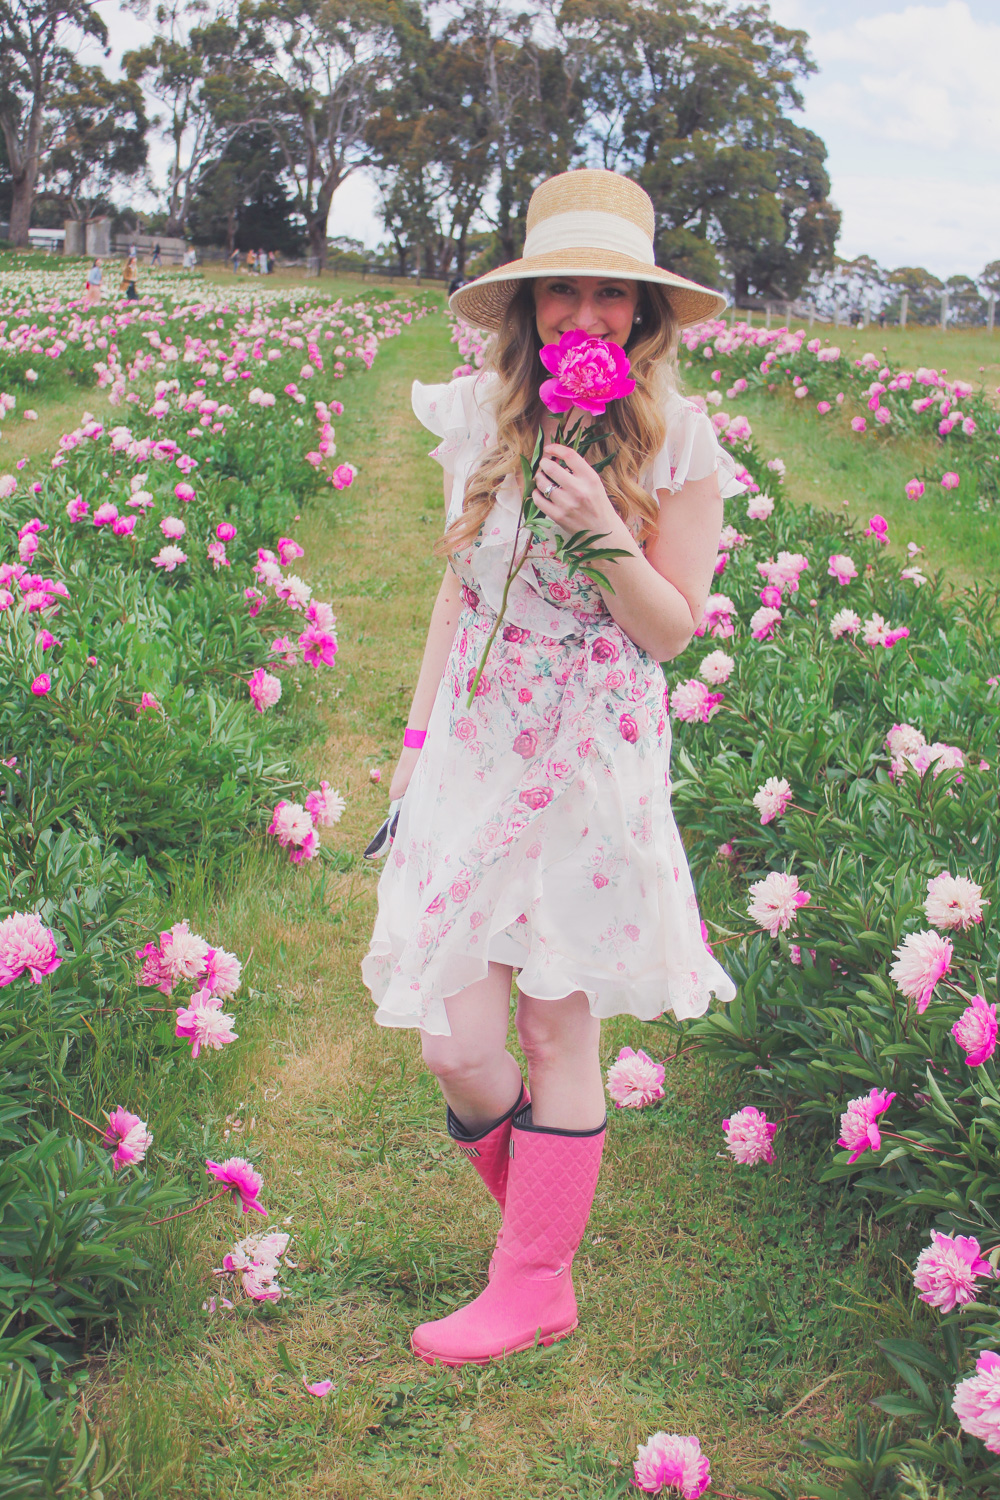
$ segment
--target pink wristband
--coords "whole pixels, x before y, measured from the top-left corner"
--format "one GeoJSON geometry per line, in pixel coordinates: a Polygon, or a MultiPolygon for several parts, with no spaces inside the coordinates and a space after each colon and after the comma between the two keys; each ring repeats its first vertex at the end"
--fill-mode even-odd
{"type": "Polygon", "coordinates": [[[404,732],[404,738],[403,740],[404,748],[422,748],[426,738],[426,731],[407,727],[404,732]]]}

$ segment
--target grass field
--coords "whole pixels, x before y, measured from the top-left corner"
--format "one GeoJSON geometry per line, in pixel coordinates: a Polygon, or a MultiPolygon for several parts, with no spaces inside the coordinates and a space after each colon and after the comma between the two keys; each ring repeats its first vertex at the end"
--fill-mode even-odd
{"type": "MultiPolygon", "coordinates": [[[[437,1374],[415,1363],[406,1344],[413,1323],[449,1310],[479,1289],[496,1226],[491,1203],[442,1132],[443,1108],[411,1034],[376,1030],[358,971],[373,919],[377,876],[357,855],[384,813],[387,781],[402,733],[441,565],[429,549],[441,526],[440,473],[408,406],[411,379],[446,380],[456,360],[444,320],[434,315],[383,346],[371,374],[345,387],[347,409],[336,425],[340,454],[361,470],[354,485],[302,519],[303,575],[337,608],[340,655],[322,698],[306,703],[313,769],[348,797],[347,813],[329,838],[343,873],[319,875],[250,856],[235,890],[222,894],[190,882],[174,906],[237,953],[253,955],[240,1045],[213,1059],[214,1105],[187,1128],[207,1132],[229,1119],[229,1149],[260,1155],[272,1223],[293,1233],[287,1298],[277,1305],[210,1314],[203,1309],[234,1225],[222,1211],[179,1221],[158,1242],[158,1271],[129,1337],[93,1362],[87,1402],[122,1466],[103,1489],[109,1500],[272,1496],[337,1500],[516,1500],[624,1495],[636,1445],[657,1429],[697,1433],[712,1460],[713,1494],[739,1496],[749,1484],[785,1484],[789,1495],[806,1496],[815,1466],[801,1451],[802,1436],[845,1437],[874,1392],[893,1385],[875,1340],[913,1333],[904,1278],[916,1246],[859,1213],[857,1200],[818,1187],[806,1152],[762,1172],[741,1171],[724,1151],[719,1118],[744,1101],[694,1053],[668,1063],[665,1107],[613,1118],[594,1212],[576,1264],[582,1327],[564,1344],[484,1370],[437,1374]],[[301,1374],[335,1383],[323,1401],[304,1392],[301,1374]]],[[[858,464],[857,450],[774,400],[745,408],[765,448],[786,458],[792,497],[889,517],[897,548],[913,536],[951,574],[996,568],[996,521],[979,517],[980,539],[942,511],[892,512],[914,455],[889,449],[874,474],[858,464]]],[[[42,451],[84,406],[99,413],[105,397],[75,392],[50,403],[28,436],[8,426],[2,451],[42,451]]],[[[671,1029],[622,1019],[604,1025],[605,1062],[625,1043],[666,1055],[671,1029]]]]}

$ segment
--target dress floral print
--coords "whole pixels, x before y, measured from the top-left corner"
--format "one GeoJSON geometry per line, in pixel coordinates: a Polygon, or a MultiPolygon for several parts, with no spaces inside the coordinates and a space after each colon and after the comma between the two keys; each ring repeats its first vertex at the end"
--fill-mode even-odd
{"type": "MultiPolygon", "coordinates": [[[[449,1034],[444,998],[485,977],[490,959],[516,966],[520,990],[540,999],[557,999],[582,989],[596,1017],[630,1013],[648,1021],[669,1010],[680,1018],[704,1014],[711,994],[729,1002],[736,987],[705,947],[691,875],[670,805],[670,729],[662,670],[615,624],[597,588],[536,545],[510,593],[507,615],[470,708],[466,700],[486,636],[494,623],[511,553],[520,499],[515,479],[504,482],[476,544],[452,560],[462,583],[463,608],[419,760],[402,804],[397,833],[379,884],[379,911],[362,974],[376,1001],[378,1023],[449,1034]]],[[[454,477],[448,517],[459,514],[467,476],[492,439],[487,376],[472,374],[444,386],[413,385],[413,407],[420,420],[442,440],[432,453],[454,477]]],[[[674,394],[667,410],[667,440],[644,480],[652,494],[719,471],[724,496],[742,489],[704,414],[674,394]]]]}

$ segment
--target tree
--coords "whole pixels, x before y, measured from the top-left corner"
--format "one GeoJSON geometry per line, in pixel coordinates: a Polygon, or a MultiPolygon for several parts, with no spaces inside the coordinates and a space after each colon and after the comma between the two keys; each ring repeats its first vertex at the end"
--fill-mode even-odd
{"type": "MultiPolygon", "coordinates": [[[[213,16],[206,0],[165,0],[156,7],[154,19],[159,32],[148,46],[125,54],[122,62],[130,80],[146,89],[166,111],[155,122],[171,144],[172,154],[168,175],[168,207],[164,233],[183,236],[198,180],[209,161],[221,155],[240,126],[241,104],[233,105],[234,82],[250,67],[260,39],[258,30],[241,28],[224,14],[213,16]],[[193,16],[200,24],[189,24],[193,16]]],[[[148,12],[147,0],[133,0],[131,8],[144,17],[148,12]]]]}
{"type": "Polygon", "coordinates": [[[851,323],[866,307],[871,314],[886,310],[892,317],[898,317],[899,300],[892,275],[870,256],[860,255],[851,262],[837,257],[830,268],[813,276],[808,285],[808,295],[822,316],[838,316],[851,323]]]}
{"type": "Polygon", "coordinates": [[[991,293],[995,296],[1000,295],[1000,260],[996,260],[986,265],[978,278],[980,286],[984,288],[988,294],[991,293]]]}
{"type": "Polygon", "coordinates": [[[908,320],[923,325],[932,325],[940,319],[940,301],[944,286],[942,281],[922,267],[901,267],[890,273],[889,280],[894,299],[888,310],[890,315],[897,317],[903,293],[908,297],[908,320]]]}
{"type": "Polygon", "coordinates": [[[241,131],[230,141],[223,154],[203,170],[189,205],[188,222],[194,244],[225,244],[230,255],[234,249],[264,249],[288,255],[298,254],[303,241],[303,227],[282,180],[283,160],[269,129],[260,126],[241,131]]]}
{"type": "Polygon", "coordinates": [[[47,115],[53,94],[65,84],[78,46],[87,38],[96,39],[106,50],[107,28],[88,0],[0,0],[0,128],[3,132],[12,181],[10,240],[18,248],[30,245],[28,233],[46,132],[47,115]]]}
{"type": "Polygon", "coordinates": [[[64,84],[50,99],[51,134],[44,147],[37,196],[57,201],[66,216],[86,220],[98,202],[106,202],[117,180],[131,178],[144,167],[147,156],[147,122],[141,88],[129,80],[110,80],[99,67],[72,64],[68,69],[64,84]]]}
{"type": "Polygon", "coordinates": [[[796,82],[814,70],[803,32],[776,25],[765,5],[724,0],[566,0],[559,14],[560,27],[577,47],[586,121],[587,158],[637,177],[653,198],[657,219],[657,250],[665,262],[678,249],[688,265],[709,268],[714,254],[727,266],[738,300],[753,295],[796,297],[811,271],[831,263],[841,216],[828,200],[829,186],[823,141],[787,117],[803,103],[796,82]],[[698,255],[693,239],[701,240],[705,249],[698,255]]]}
{"type": "Polygon", "coordinates": [[[277,142],[296,207],[304,220],[311,254],[320,270],[325,265],[328,218],[334,192],[356,168],[370,159],[367,135],[369,121],[394,80],[403,44],[411,33],[426,29],[419,0],[242,0],[238,25],[258,28],[259,38],[254,65],[245,69],[239,84],[245,98],[243,124],[266,124],[277,142]]]}

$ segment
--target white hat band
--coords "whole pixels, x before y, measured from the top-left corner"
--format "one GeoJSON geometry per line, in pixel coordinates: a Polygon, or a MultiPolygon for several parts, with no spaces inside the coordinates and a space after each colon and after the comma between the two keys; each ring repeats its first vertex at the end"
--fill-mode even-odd
{"type": "Polygon", "coordinates": [[[527,258],[555,252],[571,252],[583,247],[624,254],[648,265],[655,264],[652,242],[642,229],[623,216],[596,210],[577,210],[551,215],[532,227],[525,240],[523,257],[527,258]]]}

